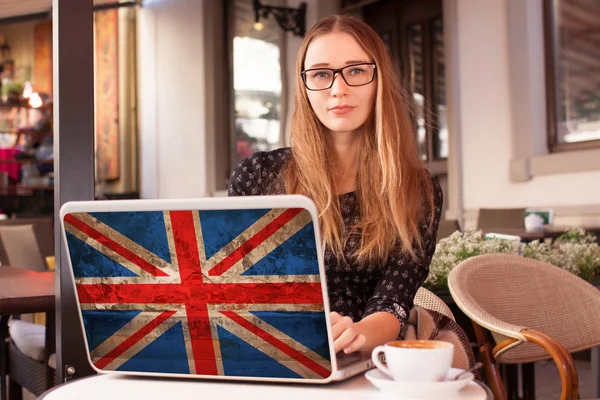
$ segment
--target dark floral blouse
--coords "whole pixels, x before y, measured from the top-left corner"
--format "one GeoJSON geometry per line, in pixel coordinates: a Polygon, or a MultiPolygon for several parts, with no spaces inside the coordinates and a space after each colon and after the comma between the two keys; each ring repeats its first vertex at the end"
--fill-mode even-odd
{"type": "MultiPolygon", "coordinates": [[[[328,247],[325,251],[324,257],[331,310],[350,317],[356,322],[376,312],[388,312],[394,315],[404,327],[413,304],[414,296],[428,275],[430,262],[435,249],[437,230],[442,209],[443,197],[442,191],[436,180],[432,177],[434,187],[435,209],[435,219],[432,230],[425,234],[424,242],[426,254],[416,262],[402,255],[399,251],[391,253],[385,266],[371,265],[361,268],[349,257],[361,242],[354,238],[349,239],[344,250],[346,264],[337,259],[328,247]]],[[[278,175],[291,153],[289,147],[267,152],[258,152],[240,161],[232,171],[228,196],[264,195],[284,192],[278,175]]],[[[354,191],[339,196],[345,228],[344,235],[348,235],[350,226],[358,222],[360,218],[358,200],[354,191]]],[[[426,232],[431,217],[421,223],[422,232],[426,232]]]]}

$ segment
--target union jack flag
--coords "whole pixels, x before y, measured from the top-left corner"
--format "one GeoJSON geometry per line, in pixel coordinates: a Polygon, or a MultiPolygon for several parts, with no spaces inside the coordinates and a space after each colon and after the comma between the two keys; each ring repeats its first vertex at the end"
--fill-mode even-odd
{"type": "Polygon", "coordinates": [[[101,370],[207,375],[324,379],[332,373],[314,232],[310,214],[305,209],[286,209],[69,213],[63,219],[91,362],[101,370]]]}

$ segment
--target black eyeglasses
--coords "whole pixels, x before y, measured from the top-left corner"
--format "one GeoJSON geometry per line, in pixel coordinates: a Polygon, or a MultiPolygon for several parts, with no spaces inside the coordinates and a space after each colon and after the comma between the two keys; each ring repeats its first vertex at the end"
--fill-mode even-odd
{"type": "Polygon", "coordinates": [[[325,68],[318,68],[306,70],[301,72],[302,77],[305,85],[308,90],[315,91],[326,90],[331,88],[335,80],[336,74],[340,73],[345,82],[349,86],[360,86],[368,84],[372,82],[375,76],[376,67],[376,63],[362,63],[349,65],[342,68],[335,69],[325,68]]]}

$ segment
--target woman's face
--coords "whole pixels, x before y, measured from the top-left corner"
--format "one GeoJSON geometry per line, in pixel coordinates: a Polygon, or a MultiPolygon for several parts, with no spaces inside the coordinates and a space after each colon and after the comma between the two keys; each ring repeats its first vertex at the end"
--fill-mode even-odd
{"type": "MultiPolygon", "coordinates": [[[[372,109],[375,96],[376,86],[375,79],[370,83],[360,86],[349,86],[344,80],[341,73],[337,73],[331,89],[316,91],[306,89],[311,106],[320,122],[333,133],[340,132],[353,132],[364,124],[368,118],[372,109]]],[[[346,33],[333,32],[319,37],[313,40],[308,47],[305,59],[304,70],[319,68],[339,69],[348,65],[373,62],[369,56],[352,36],[346,33]]],[[[370,74],[370,71],[363,72],[357,70],[348,72],[355,74],[366,73],[370,74]]]]}

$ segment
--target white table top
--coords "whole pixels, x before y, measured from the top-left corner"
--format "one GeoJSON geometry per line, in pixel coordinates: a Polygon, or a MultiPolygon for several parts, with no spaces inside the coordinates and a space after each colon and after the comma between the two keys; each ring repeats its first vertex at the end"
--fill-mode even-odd
{"type": "MultiPolygon", "coordinates": [[[[363,375],[343,382],[321,385],[289,384],[275,384],[177,379],[164,379],[129,377],[114,375],[96,375],[58,386],[42,395],[39,399],[48,400],[68,400],[72,399],[99,400],[135,399],[154,400],[174,399],[179,400],[206,398],[222,400],[239,398],[237,399],[286,400],[354,400],[384,399],[388,396],[370,384],[363,375]]],[[[472,382],[460,392],[460,397],[456,400],[488,400],[488,392],[481,385],[472,382]]]]}

